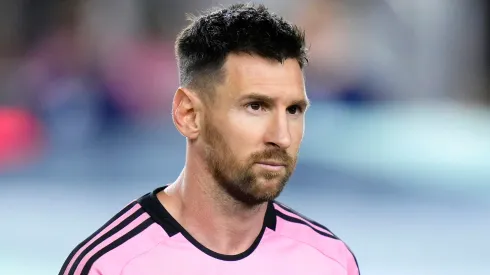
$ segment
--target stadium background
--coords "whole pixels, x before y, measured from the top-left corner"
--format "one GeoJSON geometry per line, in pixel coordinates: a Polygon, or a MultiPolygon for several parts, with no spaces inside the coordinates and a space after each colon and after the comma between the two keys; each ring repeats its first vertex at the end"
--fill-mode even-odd
{"type": "MultiPolygon", "coordinates": [[[[313,104],[307,116],[307,127],[298,169],[280,200],[326,225],[348,243],[357,256],[363,275],[394,275],[429,274],[433,275],[488,274],[490,218],[490,116],[488,20],[488,9],[484,1],[409,0],[309,0],[295,1],[263,0],[269,7],[305,28],[311,49],[311,63],[306,72],[308,92],[313,104]]],[[[172,46],[175,36],[185,24],[185,13],[194,13],[218,4],[227,4],[233,1],[187,0],[100,0],[68,1],[3,0],[0,4],[0,260],[0,275],[55,275],[71,249],[129,201],[156,187],[172,181],[179,173],[184,161],[184,140],[173,127],[170,118],[170,101],[178,83],[172,46]]]]}

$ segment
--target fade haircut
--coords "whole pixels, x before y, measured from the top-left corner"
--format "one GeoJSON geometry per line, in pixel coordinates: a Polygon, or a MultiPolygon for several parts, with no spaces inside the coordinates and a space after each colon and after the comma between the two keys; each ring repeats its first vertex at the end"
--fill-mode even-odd
{"type": "Polygon", "coordinates": [[[291,58],[296,59],[302,69],[308,63],[304,32],[294,25],[268,10],[264,5],[244,4],[235,4],[228,7],[208,12],[199,16],[189,16],[191,23],[178,35],[175,46],[177,62],[179,70],[180,86],[194,89],[207,98],[212,98],[214,84],[223,80],[224,76],[223,67],[227,57],[231,53],[239,54],[244,53],[257,56],[274,61],[282,62],[291,58]]]}

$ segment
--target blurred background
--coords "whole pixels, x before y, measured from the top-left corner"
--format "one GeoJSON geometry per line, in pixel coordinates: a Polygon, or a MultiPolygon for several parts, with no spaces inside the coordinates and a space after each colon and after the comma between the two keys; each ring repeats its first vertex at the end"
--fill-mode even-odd
{"type": "MultiPolygon", "coordinates": [[[[297,170],[281,198],[283,202],[326,225],[348,243],[357,256],[363,275],[424,274],[438,275],[489,274],[487,267],[490,225],[490,23],[488,1],[403,0],[264,0],[259,2],[305,28],[310,49],[310,66],[306,69],[307,89],[313,104],[307,116],[307,128],[297,170]]],[[[170,114],[171,100],[179,82],[173,50],[174,37],[186,25],[185,14],[236,1],[186,0],[175,1],[167,0],[1,0],[0,5],[0,238],[0,275],[56,275],[65,259],[75,246],[131,200],[173,180],[181,170],[184,162],[185,141],[174,128],[170,114]]]]}

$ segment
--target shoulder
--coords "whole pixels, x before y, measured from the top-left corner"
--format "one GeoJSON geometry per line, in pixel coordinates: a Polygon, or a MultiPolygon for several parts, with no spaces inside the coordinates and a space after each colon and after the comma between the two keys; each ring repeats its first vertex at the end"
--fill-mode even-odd
{"type": "Polygon", "coordinates": [[[359,274],[359,270],[356,257],[352,251],[343,240],[342,240],[328,228],[322,224],[305,216],[282,203],[275,201],[273,203],[277,219],[275,232],[282,236],[309,246],[317,250],[326,256],[335,260],[344,266],[349,275],[359,274]]]}
{"type": "Polygon", "coordinates": [[[148,214],[146,213],[138,202],[133,201],[115,215],[101,227],[74,248],[66,259],[58,275],[80,275],[103,274],[119,274],[127,262],[153,248],[163,237],[162,230],[158,230],[158,228],[148,214]]]}

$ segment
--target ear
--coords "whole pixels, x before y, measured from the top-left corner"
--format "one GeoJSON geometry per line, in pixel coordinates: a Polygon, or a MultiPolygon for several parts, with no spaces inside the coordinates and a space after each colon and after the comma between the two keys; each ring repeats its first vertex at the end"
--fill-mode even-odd
{"type": "Polygon", "coordinates": [[[181,134],[187,138],[192,140],[197,138],[199,134],[200,130],[200,113],[202,105],[201,100],[194,93],[187,89],[180,87],[176,92],[173,99],[172,110],[172,115],[173,121],[176,127],[181,134]]]}

